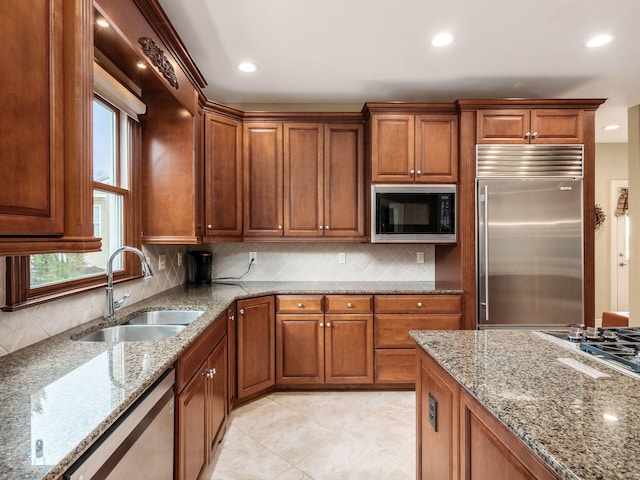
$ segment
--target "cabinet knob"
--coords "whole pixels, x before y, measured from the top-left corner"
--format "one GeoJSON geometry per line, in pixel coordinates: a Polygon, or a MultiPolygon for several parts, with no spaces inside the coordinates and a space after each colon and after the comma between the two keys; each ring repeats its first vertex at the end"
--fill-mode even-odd
{"type": "Polygon", "coordinates": [[[303,308],[303,304],[302,303],[298,303],[297,306],[299,308],[303,308]]]}
{"type": "Polygon", "coordinates": [[[350,302],[348,303],[347,304],[347,308],[353,308],[353,304],[350,302]]]}
{"type": "Polygon", "coordinates": [[[327,322],[326,325],[327,328],[331,328],[331,323],[329,322],[327,322]]]}
{"type": "Polygon", "coordinates": [[[539,135],[539,133],[537,132],[533,132],[531,135],[532,138],[534,139],[538,137],[539,135]]]}
{"type": "Polygon", "coordinates": [[[245,312],[244,309],[240,309],[239,313],[240,315],[244,315],[245,312]]]}
{"type": "Polygon", "coordinates": [[[319,230],[323,230],[324,227],[321,225],[319,226],[319,230]]]}
{"type": "Polygon", "coordinates": [[[528,139],[530,138],[531,134],[530,132],[526,132],[524,135],[525,138],[528,139]]]}
{"type": "Polygon", "coordinates": [[[324,327],[324,323],[322,322],[319,323],[320,328],[323,328],[324,327]]]}
{"type": "Polygon", "coordinates": [[[212,371],[212,375],[218,374],[217,373],[217,372],[216,368],[214,368],[210,371],[212,371]]]}
{"type": "Polygon", "coordinates": [[[418,176],[422,175],[423,172],[421,170],[417,170],[416,173],[418,176]]]}
{"type": "Polygon", "coordinates": [[[282,225],[278,225],[278,229],[281,230],[283,229],[282,225]]]}
{"type": "Polygon", "coordinates": [[[330,226],[326,225],[325,228],[325,230],[329,230],[330,228],[330,226]]]}
{"type": "Polygon", "coordinates": [[[412,175],[416,174],[415,173],[415,170],[413,169],[412,169],[408,172],[412,175]]]}
{"type": "Polygon", "coordinates": [[[213,228],[212,225],[213,224],[208,224],[207,227],[209,230],[213,228]]]}
{"type": "Polygon", "coordinates": [[[235,320],[235,316],[234,315],[230,315],[229,318],[230,321],[234,321],[235,320]]]}
{"type": "Polygon", "coordinates": [[[417,305],[418,308],[422,308],[423,305],[422,302],[418,302],[417,305]]]}

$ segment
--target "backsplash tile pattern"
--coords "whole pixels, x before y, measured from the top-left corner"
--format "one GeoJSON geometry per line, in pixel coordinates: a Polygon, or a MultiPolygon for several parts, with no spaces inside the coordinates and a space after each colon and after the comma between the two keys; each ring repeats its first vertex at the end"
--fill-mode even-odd
{"type": "MultiPolygon", "coordinates": [[[[0,356],[7,354],[97,318],[104,313],[105,288],[98,288],[90,291],[14,312],[0,312],[0,356]]],[[[183,283],[185,279],[185,266],[177,266],[177,256],[186,250],[186,246],[162,246],[150,245],[143,248],[145,254],[149,257],[154,274],[154,278],[147,280],[139,279],[114,286],[114,297],[119,298],[125,293],[132,294],[126,304],[131,304],[183,283]],[[161,253],[166,255],[166,270],[159,271],[158,258],[161,253]]],[[[6,287],[5,282],[5,258],[0,256],[0,298],[4,304],[6,287]]]]}
{"type": "MultiPolygon", "coordinates": [[[[189,250],[209,250],[213,252],[213,277],[239,277],[246,271],[249,264],[249,252],[257,252],[257,262],[242,281],[434,281],[434,249],[433,245],[396,245],[341,243],[220,243],[188,247],[189,250]],[[416,255],[419,251],[425,253],[425,264],[416,264],[416,255]],[[346,256],[346,263],[338,264],[338,255],[342,251],[346,256]]],[[[104,287],[90,291],[14,312],[0,312],[0,357],[7,354],[97,318],[104,313],[104,287]]],[[[142,248],[150,258],[155,277],[147,281],[139,279],[114,286],[114,297],[119,299],[125,292],[131,295],[127,303],[131,304],[183,283],[185,279],[185,265],[178,267],[178,256],[187,250],[187,246],[171,246],[149,245],[142,248]],[[161,253],[166,255],[166,270],[158,270],[158,258],[161,253]]],[[[4,258],[0,256],[0,299],[4,301],[6,288],[4,258]]]]}
{"type": "Polygon", "coordinates": [[[245,273],[249,264],[249,252],[257,252],[257,262],[243,279],[245,281],[433,281],[435,274],[435,249],[433,245],[393,244],[325,243],[259,243],[220,243],[200,246],[213,252],[213,277],[238,277],[245,273]],[[425,264],[416,263],[416,252],[425,252],[425,264]],[[341,251],[346,254],[346,263],[342,264],[338,263],[338,255],[341,251]]]}

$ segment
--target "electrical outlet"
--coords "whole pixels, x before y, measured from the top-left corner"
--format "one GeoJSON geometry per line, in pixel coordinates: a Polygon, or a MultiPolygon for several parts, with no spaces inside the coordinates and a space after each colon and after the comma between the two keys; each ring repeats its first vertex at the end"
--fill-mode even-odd
{"type": "Polygon", "coordinates": [[[344,252],[339,252],[338,255],[338,263],[341,264],[345,264],[346,262],[346,253],[344,252]]]}
{"type": "Polygon", "coordinates": [[[250,263],[252,260],[254,265],[257,264],[257,252],[249,252],[249,257],[250,263]]]}
{"type": "Polygon", "coordinates": [[[416,252],[416,263],[420,264],[424,264],[425,259],[424,254],[424,252],[420,251],[418,252],[416,252]]]}
{"type": "Polygon", "coordinates": [[[161,270],[165,270],[166,268],[166,255],[164,254],[160,254],[158,257],[158,269],[161,270]]]}
{"type": "Polygon", "coordinates": [[[177,255],[177,266],[180,267],[182,266],[183,253],[182,252],[178,252],[177,255]]]}

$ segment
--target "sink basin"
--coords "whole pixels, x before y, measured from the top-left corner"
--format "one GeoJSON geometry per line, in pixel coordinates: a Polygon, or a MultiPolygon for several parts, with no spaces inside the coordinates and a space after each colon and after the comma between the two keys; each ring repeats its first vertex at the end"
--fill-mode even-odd
{"type": "Polygon", "coordinates": [[[135,342],[160,340],[168,338],[177,334],[187,327],[183,325],[118,325],[120,326],[109,327],[90,333],[76,339],[78,341],[109,342],[115,343],[120,342],[137,341],[135,342]]]}
{"type": "Polygon", "coordinates": [[[156,311],[143,312],[135,316],[125,323],[129,325],[187,325],[191,323],[204,313],[204,311],[194,310],[160,310],[156,311]]]}

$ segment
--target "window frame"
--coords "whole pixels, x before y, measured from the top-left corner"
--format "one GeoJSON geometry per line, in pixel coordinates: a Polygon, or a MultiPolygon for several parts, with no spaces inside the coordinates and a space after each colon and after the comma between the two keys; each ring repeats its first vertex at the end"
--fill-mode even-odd
{"type": "MultiPolygon", "coordinates": [[[[117,157],[117,172],[118,182],[122,175],[120,157],[123,148],[127,148],[128,159],[126,176],[127,188],[105,184],[91,180],[92,190],[96,189],[123,195],[123,244],[141,249],[141,179],[140,174],[142,151],[142,126],[119,108],[98,95],[94,94],[95,99],[117,110],[123,120],[118,120],[117,136],[118,140],[117,157]],[[122,121],[126,122],[128,144],[124,146],[120,144],[122,121]]],[[[6,257],[6,303],[1,311],[14,311],[106,286],[107,281],[106,274],[99,274],[43,286],[30,288],[30,256],[18,256],[6,257]]],[[[132,254],[126,253],[123,257],[123,269],[114,272],[114,284],[142,277],[141,264],[133,258],[132,254]]]]}

